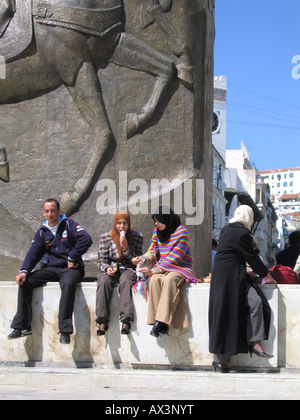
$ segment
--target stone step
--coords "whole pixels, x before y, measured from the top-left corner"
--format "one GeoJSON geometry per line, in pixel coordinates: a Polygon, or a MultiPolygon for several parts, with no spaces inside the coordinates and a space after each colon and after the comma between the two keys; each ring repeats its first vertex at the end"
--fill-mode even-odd
{"type": "MultiPolygon", "coordinates": [[[[19,394],[24,396],[31,390],[35,389],[35,395],[53,391],[61,391],[63,396],[72,399],[108,399],[112,392],[120,399],[150,399],[154,396],[160,400],[175,400],[221,399],[300,399],[300,372],[279,371],[278,373],[245,372],[224,374],[211,371],[189,371],[157,369],[153,370],[145,369],[112,369],[94,368],[86,369],[47,367],[37,367],[3,366],[0,369],[0,398],[11,389],[18,389],[19,394]]],[[[60,396],[59,392],[55,395],[60,396]]]]}

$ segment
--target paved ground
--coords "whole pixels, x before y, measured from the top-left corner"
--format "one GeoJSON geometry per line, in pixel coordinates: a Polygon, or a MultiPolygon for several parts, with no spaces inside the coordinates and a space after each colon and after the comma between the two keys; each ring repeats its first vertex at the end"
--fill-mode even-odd
{"type": "Polygon", "coordinates": [[[67,390],[63,388],[44,388],[40,389],[32,388],[25,388],[18,386],[4,386],[0,388],[0,400],[81,400],[122,401],[148,401],[162,401],[166,404],[166,401],[186,401],[187,405],[189,401],[212,400],[276,400],[281,399],[285,400],[296,399],[284,394],[277,395],[272,393],[260,395],[246,394],[242,392],[238,394],[226,393],[210,394],[212,393],[202,394],[195,392],[189,392],[185,393],[172,390],[166,390],[162,391],[153,389],[140,391],[141,390],[127,390],[115,388],[113,389],[98,389],[96,390],[72,388],[67,390]]]}
{"type": "MultiPolygon", "coordinates": [[[[255,393],[235,392],[201,393],[196,391],[184,392],[183,391],[148,389],[149,390],[125,390],[122,388],[89,389],[85,388],[71,388],[67,389],[59,387],[24,388],[22,386],[0,386],[0,400],[89,400],[108,401],[116,403],[119,401],[134,401],[137,403],[147,401],[159,402],[166,404],[173,402],[185,401],[185,405],[194,401],[213,400],[296,400],[300,399],[300,395],[297,396],[283,393],[264,392],[260,394],[256,392],[255,393]]],[[[107,404],[108,408],[112,404],[107,404]]]]}
{"type": "Polygon", "coordinates": [[[300,373],[283,372],[279,373],[246,373],[224,374],[205,371],[200,372],[148,370],[121,370],[79,369],[69,368],[65,369],[41,368],[0,367],[0,400],[102,400],[101,407],[109,409],[119,401],[133,401],[136,406],[141,406],[147,402],[154,402],[158,404],[169,404],[180,401],[185,401],[184,406],[194,401],[213,400],[300,400],[300,373]]]}

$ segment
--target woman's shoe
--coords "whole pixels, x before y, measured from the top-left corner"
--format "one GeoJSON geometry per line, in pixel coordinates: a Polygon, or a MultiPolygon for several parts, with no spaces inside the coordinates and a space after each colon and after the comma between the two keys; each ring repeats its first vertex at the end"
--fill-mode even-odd
{"type": "Polygon", "coordinates": [[[230,369],[227,367],[228,368],[223,368],[221,364],[221,367],[217,362],[213,362],[212,365],[214,369],[215,372],[218,371],[222,373],[230,373],[230,369]]]}
{"type": "Polygon", "coordinates": [[[169,329],[168,325],[162,322],[156,321],[151,331],[150,332],[151,335],[157,338],[161,334],[168,334],[168,329],[169,329]]]}
{"type": "Polygon", "coordinates": [[[274,357],[274,355],[270,355],[266,353],[263,351],[261,352],[257,350],[251,345],[250,344],[249,349],[250,356],[252,359],[252,355],[253,353],[255,354],[259,357],[266,358],[270,358],[274,357]]]}
{"type": "Polygon", "coordinates": [[[99,327],[97,331],[97,336],[101,336],[105,335],[105,333],[108,329],[108,325],[106,323],[102,323],[98,325],[100,326],[99,327]]]}
{"type": "Polygon", "coordinates": [[[167,324],[161,323],[163,324],[161,329],[160,334],[163,335],[163,334],[165,335],[169,335],[169,326],[167,324]]]}
{"type": "Polygon", "coordinates": [[[131,324],[127,322],[123,322],[122,325],[121,333],[122,335],[126,335],[130,334],[131,324]]]}
{"type": "Polygon", "coordinates": [[[157,336],[158,338],[161,330],[161,323],[157,321],[156,321],[151,331],[150,330],[150,335],[151,335],[157,338],[157,336]]]}

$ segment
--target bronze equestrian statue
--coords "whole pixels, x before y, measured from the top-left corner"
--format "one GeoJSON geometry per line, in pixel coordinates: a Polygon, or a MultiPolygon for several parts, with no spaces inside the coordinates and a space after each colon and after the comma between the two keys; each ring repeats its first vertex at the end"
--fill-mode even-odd
{"type": "MultiPolygon", "coordinates": [[[[131,137],[152,118],[162,98],[176,74],[176,66],[178,78],[183,69],[174,65],[174,61],[155,50],[134,36],[125,32],[125,12],[123,0],[0,0],[0,55],[6,59],[6,78],[0,81],[0,105],[19,102],[42,95],[62,85],[66,86],[81,113],[93,130],[95,137],[92,157],[82,177],[75,183],[73,188],[62,196],[63,211],[69,215],[84,201],[107,162],[113,155],[116,145],[106,112],[97,71],[100,66],[112,62],[120,66],[149,73],[155,78],[154,86],[150,97],[139,112],[127,115],[127,136],[131,137]]],[[[157,3],[158,7],[170,8],[172,0],[139,0],[143,3],[157,3]]],[[[178,51],[177,57],[186,57],[184,46],[182,52],[178,51]]],[[[153,9],[148,8],[150,15],[153,9]]]]}

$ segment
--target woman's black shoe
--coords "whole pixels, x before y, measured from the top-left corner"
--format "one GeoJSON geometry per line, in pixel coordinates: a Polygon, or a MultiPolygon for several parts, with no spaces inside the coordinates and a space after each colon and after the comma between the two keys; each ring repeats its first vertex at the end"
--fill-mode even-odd
{"type": "Polygon", "coordinates": [[[153,336],[157,338],[161,334],[168,334],[168,332],[169,328],[167,324],[157,321],[156,321],[150,333],[153,336]]]}
{"type": "Polygon", "coordinates": [[[162,327],[160,333],[161,335],[166,334],[164,335],[169,335],[169,326],[166,324],[162,323],[162,327]]]}
{"type": "Polygon", "coordinates": [[[257,350],[251,345],[250,344],[249,349],[250,356],[252,359],[252,355],[253,353],[255,354],[259,357],[266,358],[272,358],[275,356],[267,354],[263,351],[264,352],[260,352],[257,350]]]}
{"type": "Polygon", "coordinates": [[[103,323],[101,324],[100,324],[98,329],[97,332],[97,336],[101,336],[105,335],[105,333],[108,329],[108,325],[104,323],[103,323]]]}
{"type": "Polygon", "coordinates": [[[126,335],[130,334],[131,324],[128,322],[123,322],[122,325],[121,333],[122,335],[126,335]]]}
{"type": "Polygon", "coordinates": [[[213,362],[212,365],[214,369],[215,372],[218,371],[222,373],[230,373],[230,369],[228,368],[222,368],[217,362],[213,362]]]}

